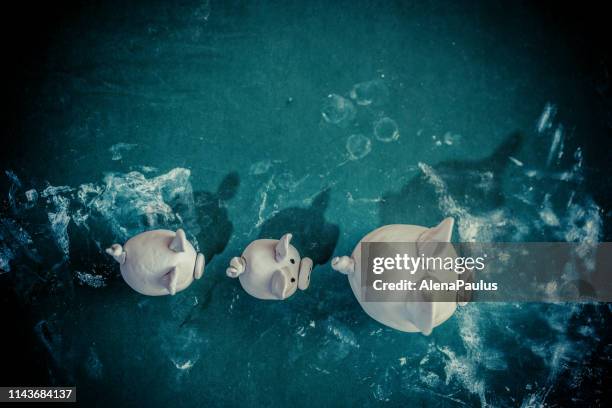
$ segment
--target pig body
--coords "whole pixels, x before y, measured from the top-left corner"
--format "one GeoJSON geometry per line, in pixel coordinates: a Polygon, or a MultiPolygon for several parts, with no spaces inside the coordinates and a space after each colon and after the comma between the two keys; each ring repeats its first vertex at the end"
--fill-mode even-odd
{"type": "Polygon", "coordinates": [[[180,229],[175,232],[167,230],[156,230],[144,232],[133,237],[122,246],[116,243],[105,251],[112,256],[119,262],[122,276],[128,285],[138,292],[150,296],[172,295],[185,289],[196,279],[200,278],[203,273],[205,261],[203,254],[198,254],[186,238],[184,231],[180,229]]]}
{"type": "MultiPolygon", "coordinates": [[[[447,218],[434,228],[427,228],[422,226],[398,224],[383,226],[369,233],[358,243],[350,256],[337,257],[332,260],[332,268],[347,275],[351,289],[365,312],[380,323],[404,332],[421,332],[426,335],[430,334],[433,328],[441,324],[454,314],[458,302],[431,302],[424,298],[419,298],[419,293],[407,293],[406,301],[392,301],[366,302],[361,299],[361,242],[388,242],[399,243],[403,242],[420,243],[450,242],[454,222],[452,218],[447,218]]],[[[443,257],[453,257],[457,256],[451,245],[443,245],[444,252],[435,255],[443,257]]],[[[436,273],[436,277],[449,282],[455,279],[456,275],[452,270],[445,274],[436,273]]],[[[422,271],[410,278],[418,278],[424,276],[422,271]]],[[[413,256],[420,256],[416,252],[413,256]]]]}
{"type": "Polygon", "coordinates": [[[310,276],[313,264],[310,258],[301,258],[296,248],[289,244],[292,234],[285,234],[280,240],[268,239],[255,240],[248,245],[241,256],[232,258],[226,272],[229,277],[238,278],[243,289],[252,296],[266,300],[282,300],[291,296],[298,289],[305,290],[309,286],[310,276]]]}

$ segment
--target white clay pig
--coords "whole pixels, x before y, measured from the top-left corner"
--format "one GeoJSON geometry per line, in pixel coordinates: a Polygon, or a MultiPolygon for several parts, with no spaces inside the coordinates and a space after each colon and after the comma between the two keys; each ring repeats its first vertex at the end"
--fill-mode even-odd
{"type": "Polygon", "coordinates": [[[296,248],[290,245],[292,234],[284,234],[280,240],[266,239],[261,239],[251,242],[244,251],[241,257],[232,258],[226,272],[228,276],[234,278],[238,277],[242,286],[247,293],[259,299],[269,299],[280,300],[285,299],[294,294],[297,288],[303,290],[308,289],[313,262],[309,257],[301,258],[296,248]]]}
{"type": "Polygon", "coordinates": [[[187,288],[195,279],[199,279],[203,275],[205,261],[204,256],[196,251],[187,239],[183,230],[179,229],[175,232],[167,230],[156,230],[144,232],[133,237],[126,242],[124,246],[116,244],[106,250],[120,265],[121,274],[130,287],[142,294],[151,296],[172,295],[187,288]]]}
{"type": "MultiPolygon", "coordinates": [[[[398,330],[406,332],[421,332],[426,335],[430,334],[434,328],[450,318],[456,309],[457,302],[430,302],[423,298],[423,292],[407,292],[406,301],[389,301],[367,302],[361,300],[361,242],[386,242],[397,243],[406,242],[417,243],[438,242],[450,242],[454,222],[453,218],[446,218],[437,227],[429,228],[420,226],[399,224],[383,226],[367,234],[356,246],[351,256],[335,257],[332,261],[332,268],[347,275],[351,287],[357,299],[364,310],[368,315],[383,324],[398,330]]],[[[457,257],[456,253],[450,244],[443,246],[444,252],[435,256],[445,256],[457,257]]],[[[456,278],[455,272],[449,271],[448,275],[442,275],[443,280],[450,281],[456,278]]],[[[423,245],[433,249],[435,245],[423,245]]],[[[410,256],[417,256],[422,255],[414,253],[410,256]]],[[[440,279],[440,274],[435,276],[440,279]]]]}

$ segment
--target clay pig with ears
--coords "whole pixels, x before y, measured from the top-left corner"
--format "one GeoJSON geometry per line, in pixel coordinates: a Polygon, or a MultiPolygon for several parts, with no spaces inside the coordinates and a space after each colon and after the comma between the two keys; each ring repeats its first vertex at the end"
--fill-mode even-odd
{"type": "MultiPolygon", "coordinates": [[[[424,293],[408,291],[404,302],[396,301],[389,301],[369,302],[362,299],[361,246],[361,242],[371,242],[416,243],[418,251],[411,254],[412,257],[425,256],[432,256],[435,251],[440,249],[444,251],[436,255],[442,258],[449,257],[456,258],[457,255],[452,245],[441,245],[437,243],[449,243],[451,239],[454,222],[453,218],[446,218],[437,226],[430,228],[414,225],[397,224],[383,226],[367,234],[356,246],[351,256],[343,256],[332,259],[332,268],[347,275],[351,289],[365,312],[380,323],[404,332],[420,332],[428,336],[435,327],[441,324],[453,315],[458,305],[462,306],[466,303],[458,291],[456,301],[430,301],[424,293]]],[[[454,271],[437,271],[436,277],[440,280],[450,282],[454,281],[457,277],[454,271]]],[[[427,278],[427,271],[421,270],[414,277],[427,278]]]]}
{"type": "Polygon", "coordinates": [[[261,239],[251,242],[244,251],[241,257],[232,258],[226,272],[229,277],[238,278],[245,291],[256,298],[263,299],[283,300],[294,294],[297,288],[304,290],[308,288],[313,265],[313,261],[307,257],[301,258],[297,249],[289,243],[293,234],[286,233],[279,240],[267,239],[261,239]]]}
{"type": "Polygon", "coordinates": [[[151,296],[172,295],[187,288],[195,279],[199,279],[203,274],[205,261],[204,256],[196,251],[187,239],[183,230],[179,228],[176,232],[165,230],[156,230],[144,232],[133,237],[127,241],[123,247],[116,243],[106,250],[120,265],[121,274],[130,287],[142,294],[151,296]]]}

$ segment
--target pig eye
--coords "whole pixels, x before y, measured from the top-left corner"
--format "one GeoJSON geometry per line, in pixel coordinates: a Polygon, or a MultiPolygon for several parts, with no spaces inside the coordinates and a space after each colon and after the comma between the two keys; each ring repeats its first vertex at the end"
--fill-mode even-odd
{"type": "Polygon", "coordinates": [[[293,264],[295,264],[295,260],[294,259],[290,259],[290,262],[293,264]]]}
{"type": "Polygon", "coordinates": [[[295,282],[295,278],[291,278],[291,281],[292,283],[295,282]]]}

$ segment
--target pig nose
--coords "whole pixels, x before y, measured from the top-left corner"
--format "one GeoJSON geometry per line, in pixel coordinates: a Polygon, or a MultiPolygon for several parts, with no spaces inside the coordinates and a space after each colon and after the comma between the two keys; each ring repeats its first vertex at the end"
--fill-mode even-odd
{"type": "Polygon", "coordinates": [[[298,279],[298,289],[304,290],[308,288],[310,281],[310,277],[312,270],[313,266],[313,262],[310,258],[306,257],[301,260],[298,279]]]}
{"type": "Polygon", "coordinates": [[[204,271],[205,265],[205,258],[203,254],[199,253],[198,253],[196,257],[196,260],[194,270],[194,278],[199,280],[202,276],[204,271]]]}

